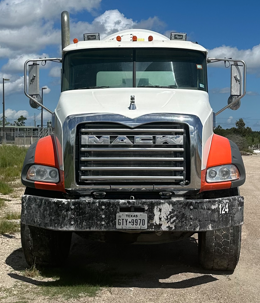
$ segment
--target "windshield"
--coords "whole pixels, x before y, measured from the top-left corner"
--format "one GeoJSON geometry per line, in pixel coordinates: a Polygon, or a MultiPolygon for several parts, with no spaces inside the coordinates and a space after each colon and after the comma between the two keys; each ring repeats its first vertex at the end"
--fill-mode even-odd
{"type": "Polygon", "coordinates": [[[69,52],[65,55],[63,63],[62,90],[109,88],[136,87],[148,87],[178,89],[185,89],[202,90],[207,91],[206,59],[205,54],[200,52],[191,50],[181,49],[144,48],[140,49],[129,49],[117,48],[115,49],[92,49],[69,52]]]}

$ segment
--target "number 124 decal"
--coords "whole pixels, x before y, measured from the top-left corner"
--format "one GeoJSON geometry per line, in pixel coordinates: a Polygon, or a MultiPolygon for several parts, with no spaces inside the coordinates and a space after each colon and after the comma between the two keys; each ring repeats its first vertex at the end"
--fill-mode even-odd
{"type": "Polygon", "coordinates": [[[225,214],[229,212],[229,207],[228,203],[223,203],[219,205],[219,208],[220,214],[225,214]]]}

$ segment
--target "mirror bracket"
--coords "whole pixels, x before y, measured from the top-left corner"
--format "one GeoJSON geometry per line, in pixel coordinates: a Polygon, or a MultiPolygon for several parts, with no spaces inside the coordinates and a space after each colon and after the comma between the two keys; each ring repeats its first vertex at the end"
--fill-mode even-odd
{"type": "Polygon", "coordinates": [[[225,67],[231,67],[231,79],[230,90],[231,94],[228,100],[228,105],[223,108],[217,112],[216,111],[216,116],[228,108],[230,108],[233,110],[239,109],[241,101],[240,100],[245,96],[246,92],[246,65],[244,61],[242,60],[237,60],[230,58],[220,58],[222,59],[214,58],[209,58],[208,57],[207,62],[208,63],[224,62],[225,67]],[[240,67],[243,71],[243,76],[242,76],[240,67]]]}
{"type": "Polygon", "coordinates": [[[62,63],[62,59],[60,58],[45,58],[41,59],[31,59],[27,60],[24,64],[24,92],[26,96],[30,99],[30,104],[34,104],[33,108],[34,106],[36,109],[39,105],[40,106],[53,115],[53,111],[52,111],[43,105],[41,101],[41,98],[39,98],[39,87],[38,89],[39,83],[39,77],[38,62],[42,62],[44,63],[41,63],[45,65],[47,61],[62,63]],[[33,63],[30,65],[29,80],[29,92],[27,92],[28,83],[28,77],[27,79],[28,71],[28,65],[29,63],[33,63]],[[31,71],[31,76],[30,74],[31,71]]]}

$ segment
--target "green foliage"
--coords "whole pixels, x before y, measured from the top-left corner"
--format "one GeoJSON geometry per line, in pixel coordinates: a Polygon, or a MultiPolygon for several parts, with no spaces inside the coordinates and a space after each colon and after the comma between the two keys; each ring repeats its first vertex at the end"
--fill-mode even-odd
{"type": "Polygon", "coordinates": [[[5,202],[6,200],[0,198],[0,209],[6,205],[5,202]]]}
{"type": "Polygon", "coordinates": [[[13,189],[9,186],[10,185],[4,182],[0,181],[0,193],[3,193],[1,194],[6,195],[13,192],[13,189]]]}
{"type": "Polygon", "coordinates": [[[240,151],[246,151],[248,148],[248,146],[246,138],[241,136],[242,135],[234,134],[229,134],[225,136],[227,137],[227,138],[235,143],[238,147],[240,151]]]}
{"type": "Polygon", "coordinates": [[[42,295],[49,297],[62,297],[66,299],[77,299],[81,297],[90,296],[95,296],[99,290],[103,287],[110,287],[118,283],[122,284],[125,280],[129,279],[133,279],[139,276],[139,273],[123,273],[116,272],[112,269],[108,268],[104,269],[94,269],[90,267],[79,267],[66,267],[58,269],[53,269],[50,271],[41,271],[41,276],[51,278],[54,280],[42,283],[41,287],[42,295]]]}
{"type": "Polygon", "coordinates": [[[10,212],[6,214],[4,218],[8,220],[17,220],[21,218],[21,214],[19,213],[14,212],[10,212]]]}
{"type": "Polygon", "coordinates": [[[241,151],[247,151],[249,147],[249,146],[258,145],[260,144],[260,132],[254,131],[249,127],[245,127],[247,126],[241,117],[236,123],[236,127],[235,127],[228,129],[224,129],[219,125],[214,129],[214,133],[223,136],[236,143],[240,150],[241,151]]]}
{"type": "Polygon", "coordinates": [[[20,177],[21,172],[24,160],[27,150],[26,148],[13,145],[1,145],[0,148],[0,193],[4,194],[5,195],[10,193],[14,191],[13,190],[8,183],[8,181],[12,181],[15,178],[20,177]]]}
{"type": "Polygon", "coordinates": [[[25,121],[28,119],[22,115],[15,121],[14,120],[14,125],[17,126],[25,126],[25,121]]]}
{"type": "Polygon", "coordinates": [[[0,234],[11,234],[15,233],[19,231],[19,224],[15,222],[5,220],[1,220],[0,223],[0,234]]]}
{"type": "Polygon", "coordinates": [[[18,177],[20,176],[24,160],[27,150],[26,148],[13,145],[1,145],[0,148],[0,180],[9,181],[14,179],[12,178],[18,177]]]}
{"type": "MultiPolygon", "coordinates": [[[[4,125],[11,125],[11,123],[7,121],[6,117],[5,116],[5,121],[4,125]]],[[[0,121],[0,126],[3,125],[3,116],[2,119],[0,121]]]]}

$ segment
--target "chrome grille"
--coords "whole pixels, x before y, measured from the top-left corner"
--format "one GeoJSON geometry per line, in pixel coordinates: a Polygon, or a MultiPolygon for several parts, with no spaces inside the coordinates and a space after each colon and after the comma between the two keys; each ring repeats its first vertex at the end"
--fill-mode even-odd
{"type": "Polygon", "coordinates": [[[135,128],[131,128],[118,123],[87,123],[78,125],[77,134],[76,170],[76,180],[79,185],[118,185],[122,184],[135,185],[167,185],[174,184],[176,185],[189,183],[189,171],[187,171],[188,135],[188,128],[185,124],[169,123],[148,123],[135,128]]]}

